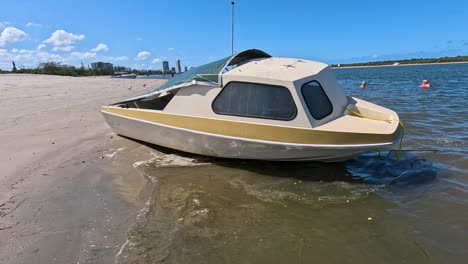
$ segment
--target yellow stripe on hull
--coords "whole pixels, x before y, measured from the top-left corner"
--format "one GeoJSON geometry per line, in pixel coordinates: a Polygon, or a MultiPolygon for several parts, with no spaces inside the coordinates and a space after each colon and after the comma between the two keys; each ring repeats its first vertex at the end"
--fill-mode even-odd
{"type": "Polygon", "coordinates": [[[391,134],[378,134],[323,131],[311,129],[252,123],[236,121],[181,115],[158,112],[151,110],[121,108],[109,106],[103,106],[100,111],[110,113],[154,123],[208,133],[250,139],[276,142],[302,144],[340,145],[375,144],[393,142],[399,134],[398,128],[391,134]]]}

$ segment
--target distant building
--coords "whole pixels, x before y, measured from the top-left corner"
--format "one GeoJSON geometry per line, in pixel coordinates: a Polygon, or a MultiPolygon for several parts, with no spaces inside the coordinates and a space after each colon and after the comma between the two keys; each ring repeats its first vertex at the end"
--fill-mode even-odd
{"type": "Polygon", "coordinates": [[[181,66],[180,61],[178,58],[176,61],[177,73],[181,73],[181,66]]]}
{"type": "Polygon", "coordinates": [[[169,62],[168,61],[164,61],[162,62],[163,68],[163,72],[169,72],[169,62]]]}
{"type": "Polygon", "coordinates": [[[184,71],[187,72],[188,70],[187,66],[186,65],[184,71]]]}
{"type": "Polygon", "coordinates": [[[113,73],[113,65],[112,63],[98,62],[95,62],[91,63],[91,69],[94,70],[99,71],[105,73],[113,73]]]}
{"type": "Polygon", "coordinates": [[[171,71],[175,73],[176,69],[175,67],[174,67],[170,68],[173,70],[171,71]]]}

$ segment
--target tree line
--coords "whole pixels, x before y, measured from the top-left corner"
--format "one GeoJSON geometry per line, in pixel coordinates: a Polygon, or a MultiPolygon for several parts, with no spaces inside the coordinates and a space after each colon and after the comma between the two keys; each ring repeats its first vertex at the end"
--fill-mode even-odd
{"type": "Polygon", "coordinates": [[[361,66],[377,66],[392,65],[396,63],[401,64],[399,65],[410,64],[415,64],[434,63],[438,63],[461,62],[468,62],[468,56],[458,56],[454,57],[450,57],[430,58],[419,58],[400,60],[388,60],[384,61],[366,62],[361,63],[339,64],[332,64],[332,67],[340,67],[361,66]]]}
{"type": "MultiPolygon", "coordinates": [[[[37,67],[33,68],[28,68],[20,67],[19,70],[13,60],[12,65],[13,66],[11,71],[2,71],[0,68],[0,73],[15,73],[38,74],[56,75],[67,76],[93,76],[108,75],[112,75],[116,72],[122,72],[133,73],[139,75],[160,75],[164,73],[160,70],[138,70],[129,68],[122,66],[114,66],[112,71],[110,71],[95,69],[90,68],[83,65],[83,63],[81,67],[77,67],[63,64],[59,62],[46,62],[40,63],[37,67]]],[[[172,72],[166,72],[166,74],[171,74],[172,72]]]]}

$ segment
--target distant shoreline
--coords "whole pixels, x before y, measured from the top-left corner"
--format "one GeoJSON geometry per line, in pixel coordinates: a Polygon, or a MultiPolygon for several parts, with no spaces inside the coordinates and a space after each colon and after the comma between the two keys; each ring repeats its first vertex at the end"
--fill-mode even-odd
{"type": "Polygon", "coordinates": [[[463,61],[459,62],[445,62],[425,63],[418,63],[404,64],[394,65],[390,64],[386,65],[373,65],[353,66],[348,66],[336,67],[332,67],[332,69],[336,69],[355,68],[361,68],[380,67],[391,67],[410,66],[430,65],[449,64],[468,64],[468,61],[463,61]]]}

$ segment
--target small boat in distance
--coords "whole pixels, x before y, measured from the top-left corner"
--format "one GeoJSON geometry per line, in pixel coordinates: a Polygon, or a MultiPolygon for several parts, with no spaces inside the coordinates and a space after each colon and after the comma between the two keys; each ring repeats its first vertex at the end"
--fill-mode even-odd
{"type": "Polygon", "coordinates": [[[328,64],[300,59],[272,57],[263,51],[252,49],[193,69],[175,77],[150,93],[101,107],[101,111],[110,127],[119,135],[182,151],[208,156],[228,158],[288,161],[343,161],[369,150],[390,146],[397,142],[401,134],[398,115],[393,111],[360,99],[345,96],[332,71],[328,64]]]}
{"type": "Polygon", "coordinates": [[[112,78],[116,78],[131,79],[135,79],[137,76],[137,74],[124,72],[117,72],[112,76],[110,77],[112,78]]]}

